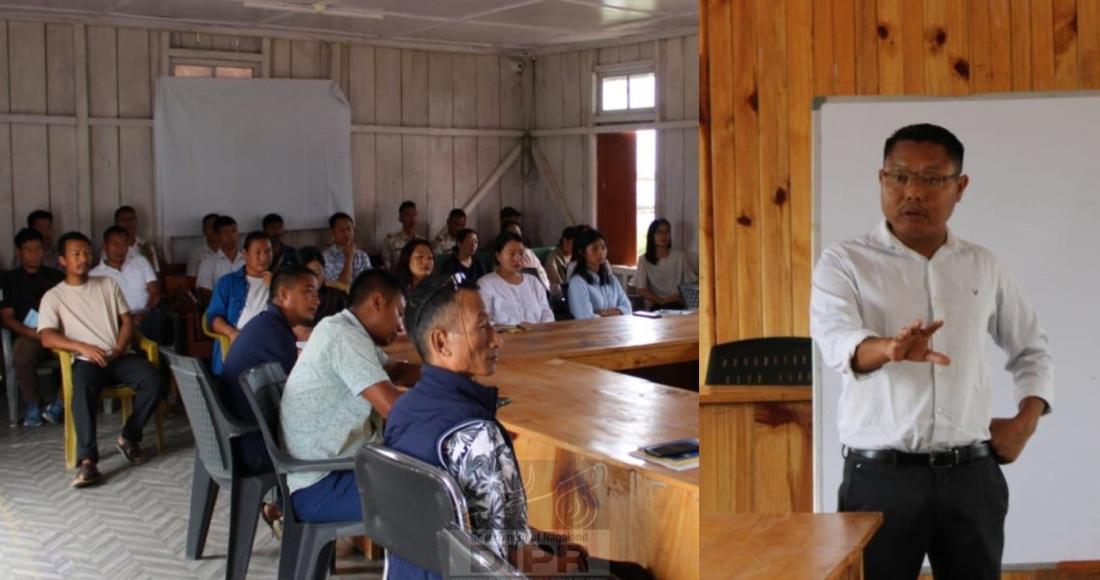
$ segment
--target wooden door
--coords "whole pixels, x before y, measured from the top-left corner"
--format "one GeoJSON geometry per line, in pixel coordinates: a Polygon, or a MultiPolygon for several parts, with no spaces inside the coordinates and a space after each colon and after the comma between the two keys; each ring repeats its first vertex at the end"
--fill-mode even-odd
{"type": "Polygon", "coordinates": [[[636,243],[636,139],[634,133],[609,133],[597,135],[597,228],[606,236],[608,244],[608,260],[613,264],[635,265],[637,257],[635,253],[636,243]]]}

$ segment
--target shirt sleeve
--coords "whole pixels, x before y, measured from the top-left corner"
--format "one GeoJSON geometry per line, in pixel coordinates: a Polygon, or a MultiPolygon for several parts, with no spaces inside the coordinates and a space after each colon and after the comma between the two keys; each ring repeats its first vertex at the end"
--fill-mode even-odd
{"type": "Polygon", "coordinates": [[[1053,357],[1049,347],[1047,335],[1041,326],[1035,311],[1024,295],[1016,281],[1009,273],[998,266],[998,284],[995,315],[990,319],[989,332],[996,344],[1009,356],[1005,369],[1012,374],[1014,383],[1014,396],[1018,404],[1027,397],[1034,396],[1043,399],[1047,405],[1045,412],[1050,412],[1054,398],[1053,357]]]}
{"type": "Polygon", "coordinates": [[[214,265],[212,256],[209,260],[205,258],[201,261],[197,271],[196,280],[196,287],[213,291],[214,285],[214,265]]]}
{"type": "Polygon", "coordinates": [[[489,315],[491,323],[497,323],[497,318],[495,310],[496,294],[495,290],[491,284],[483,284],[478,287],[485,305],[486,311],[489,315]]]}
{"type": "Polygon", "coordinates": [[[230,276],[224,276],[219,281],[212,294],[211,299],[205,314],[207,321],[212,331],[214,318],[219,316],[223,318],[228,322],[229,316],[228,310],[229,302],[229,293],[228,291],[230,276]]]}
{"type": "Polygon", "coordinates": [[[154,268],[147,259],[141,258],[141,265],[143,280],[145,284],[158,281],[156,272],[154,268]]]}
{"type": "Polygon", "coordinates": [[[203,258],[202,248],[201,246],[194,249],[189,256],[187,266],[185,273],[186,276],[196,277],[203,258]]]}
{"type": "Polygon", "coordinates": [[[512,504],[524,500],[521,483],[512,452],[496,425],[488,421],[480,420],[454,431],[441,442],[440,453],[443,466],[463,490],[474,536],[501,557],[506,559],[509,548],[531,542],[531,533],[527,523],[525,506],[512,504]]]}
{"type": "Polygon", "coordinates": [[[639,289],[648,288],[648,262],[644,255],[638,256],[636,272],[630,282],[630,286],[639,289]]]}
{"type": "Polygon", "coordinates": [[[112,300],[116,309],[119,314],[130,314],[130,309],[127,303],[119,285],[113,279],[104,277],[103,279],[108,285],[112,300]]]}
{"type": "Polygon", "coordinates": [[[865,374],[857,373],[851,368],[851,362],[860,343],[878,334],[864,327],[859,308],[859,296],[853,275],[844,267],[842,259],[833,250],[826,250],[814,270],[811,293],[811,308],[810,317],[811,335],[821,352],[824,362],[839,373],[850,375],[858,379],[872,377],[877,371],[865,374]]]}
{"type": "Polygon", "coordinates": [[[37,324],[37,330],[40,332],[46,329],[52,329],[61,332],[61,324],[59,308],[59,304],[54,291],[48,291],[43,296],[39,305],[39,314],[37,324]]]}
{"type": "Polygon", "coordinates": [[[632,307],[630,301],[620,283],[617,276],[611,275],[611,283],[613,286],[616,297],[616,303],[615,307],[619,309],[622,314],[627,315],[632,314],[632,307]]]}
{"type": "Polygon", "coordinates": [[[569,308],[572,315],[575,319],[588,319],[596,317],[588,292],[588,285],[579,274],[572,278],[568,286],[567,295],[569,308]]]}
{"type": "Polygon", "coordinates": [[[555,319],[553,311],[550,306],[547,298],[546,291],[539,284],[534,287],[535,300],[536,299],[540,309],[540,314],[538,322],[542,323],[549,322],[553,322],[555,319]]]}
{"type": "Polygon", "coordinates": [[[323,255],[325,259],[324,274],[327,281],[337,281],[343,269],[344,261],[342,254],[338,258],[337,253],[331,249],[325,251],[323,255]]]}
{"type": "Polygon", "coordinates": [[[391,380],[384,367],[388,359],[385,354],[367,339],[357,339],[353,340],[348,337],[341,337],[344,339],[331,341],[329,359],[338,363],[333,365],[334,371],[347,388],[355,395],[359,395],[368,388],[378,383],[391,380]]]}

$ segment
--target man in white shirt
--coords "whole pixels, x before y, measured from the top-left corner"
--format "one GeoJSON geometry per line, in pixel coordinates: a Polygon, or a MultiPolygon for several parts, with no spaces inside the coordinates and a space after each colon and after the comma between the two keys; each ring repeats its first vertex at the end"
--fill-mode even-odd
{"type": "Polygon", "coordinates": [[[139,255],[145,257],[153,268],[155,272],[159,272],[159,262],[154,245],[144,240],[137,235],[138,228],[137,213],[132,206],[121,206],[116,211],[114,217],[116,226],[123,228],[128,233],[129,248],[128,252],[130,256],[139,255]]]}
{"type": "Polygon", "coordinates": [[[917,578],[926,553],[937,577],[999,579],[1009,492],[1000,465],[1016,460],[1053,400],[1053,364],[1046,337],[1022,291],[989,250],[959,239],[946,224],[968,184],[968,177],[962,174],[963,145],[943,127],[925,124],[903,127],[887,140],[879,178],[884,222],[868,235],[827,248],[815,268],[811,301],[811,331],[826,364],[844,376],[838,408],[840,441],[846,448],[845,474],[838,495],[840,511],[883,511],[884,523],[864,552],[866,578],[917,578]],[[982,356],[987,333],[1006,352],[1019,412],[1013,418],[992,418],[992,385],[988,363],[982,356]]]}
{"type": "Polygon", "coordinates": [[[218,238],[214,229],[214,222],[219,216],[215,213],[209,213],[204,216],[202,220],[202,230],[204,238],[203,242],[199,243],[191,252],[188,258],[186,275],[190,277],[196,277],[200,266],[203,260],[208,256],[215,255],[220,247],[218,238]]]}
{"type": "Polygon", "coordinates": [[[103,235],[104,247],[102,261],[88,273],[91,277],[110,277],[117,283],[126,301],[135,324],[145,336],[157,341],[161,339],[161,321],[155,309],[160,299],[160,290],[157,276],[149,262],[141,255],[129,253],[128,232],[119,226],[110,226],[103,235]]]}
{"type": "Polygon", "coordinates": [[[204,259],[199,268],[196,279],[196,289],[204,301],[208,301],[218,279],[227,274],[237,270],[244,266],[245,260],[243,253],[239,248],[239,235],[237,223],[232,217],[223,215],[216,218],[213,226],[218,240],[219,248],[216,253],[204,259]]]}

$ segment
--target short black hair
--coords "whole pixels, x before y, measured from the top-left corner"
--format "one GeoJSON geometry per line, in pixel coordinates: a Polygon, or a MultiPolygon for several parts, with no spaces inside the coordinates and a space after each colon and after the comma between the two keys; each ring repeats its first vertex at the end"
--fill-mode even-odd
{"type": "Polygon", "coordinates": [[[396,276],[388,271],[376,269],[361,272],[353,282],[349,291],[349,307],[356,307],[360,305],[375,293],[381,293],[388,299],[402,294],[400,282],[396,276]]]}
{"type": "Polygon", "coordinates": [[[478,291],[478,286],[473,283],[458,283],[454,277],[442,276],[431,278],[418,286],[411,294],[407,303],[404,320],[406,331],[413,342],[422,360],[428,363],[430,350],[427,341],[427,334],[447,312],[451,306],[457,303],[457,298],[461,290],[478,291]]]}
{"type": "Polygon", "coordinates": [[[269,213],[263,217],[262,222],[262,228],[265,229],[270,225],[276,223],[281,224],[285,223],[283,219],[279,214],[275,213],[269,213]]]}
{"type": "Polygon", "coordinates": [[[282,268],[274,273],[270,286],[269,295],[269,299],[273,300],[276,297],[279,290],[284,287],[292,289],[296,287],[302,277],[307,276],[315,280],[314,273],[303,265],[292,264],[282,268]]]}
{"type": "Polygon", "coordinates": [[[90,247],[92,246],[91,240],[84,234],[78,231],[71,231],[65,233],[59,238],[57,246],[59,255],[64,256],[66,251],[66,244],[69,242],[82,242],[86,244],[90,247]]]}
{"type": "Polygon", "coordinates": [[[339,220],[345,219],[355,223],[351,216],[346,213],[342,212],[335,212],[329,219],[329,229],[334,229],[339,220]]]}
{"type": "Polygon", "coordinates": [[[303,266],[303,267],[311,262],[315,261],[319,262],[323,269],[325,265],[325,259],[323,253],[317,248],[313,246],[303,246],[296,250],[297,263],[303,266]]]}
{"type": "Polygon", "coordinates": [[[201,222],[204,228],[209,221],[216,221],[219,216],[217,213],[209,213],[202,217],[201,222]]]}
{"type": "Polygon", "coordinates": [[[137,211],[131,206],[127,205],[123,205],[116,209],[114,213],[114,220],[117,221],[122,214],[127,213],[133,213],[136,217],[137,211]]]}
{"type": "Polygon", "coordinates": [[[449,212],[448,216],[448,220],[451,220],[459,218],[467,218],[467,214],[463,209],[459,208],[454,208],[449,212]]]}
{"type": "Polygon", "coordinates": [[[399,207],[399,214],[404,212],[408,208],[416,209],[416,203],[410,200],[406,200],[401,203],[399,207]]]}
{"type": "Polygon", "coordinates": [[[263,240],[270,241],[270,237],[262,231],[253,231],[248,234],[245,238],[243,246],[243,250],[247,251],[253,242],[263,240]]]}
{"type": "Polygon", "coordinates": [[[504,220],[518,218],[522,217],[522,213],[521,213],[515,208],[511,206],[505,206],[500,212],[500,219],[503,223],[504,220]]]}
{"type": "Polygon", "coordinates": [[[37,209],[29,213],[26,220],[27,226],[33,228],[34,222],[43,219],[47,220],[52,224],[54,220],[52,213],[46,210],[37,209]]]}
{"type": "Polygon", "coordinates": [[[215,232],[220,232],[223,228],[227,227],[236,226],[237,222],[231,216],[225,215],[219,215],[216,219],[214,223],[214,228],[215,232]]]}
{"type": "Polygon", "coordinates": [[[14,244],[17,249],[21,249],[24,244],[36,240],[40,242],[44,242],[42,234],[37,230],[30,227],[27,227],[20,230],[16,235],[14,239],[14,244]]]}
{"type": "Polygon", "coordinates": [[[949,158],[956,165],[956,174],[961,174],[963,167],[964,147],[960,140],[951,132],[943,127],[928,123],[920,123],[903,127],[894,132],[885,142],[883,158],[887,158],[897,143],[901,141],[907,141],[919,143],[929,143],[941,145],[945,150],[949,158]]]}
{"type": "Polygon", "coordinates": [[[113,225],[105,229],[103,236],[103,240],[105,244],[110,235],[121,235],[124,237],[128,238],[129,234],[125,229],[120,226],[113,225]]]}
{"type": "Polygon", "coordinates": [[[526,245],[522,237],[510,231],[502,231],[495,239],[493,245],[493,253],[496,254],[502,251],[507,244],[511,242],[518,242],[521,244],[526,245]]]}
{"type": "Polygon", "coordinates": [[[559,248],[565,240],[575,240],[578,230],[578,226],[568,226],[564,228],[559,239],[559,248]]]}
{"type": "Polygon", "coordinates": [[[611,283],[611,274],[606,262],[600,265],[596,277],[589,271],[586,260],[585,251],[588,246],[600,240],[606,241],[606,237],[597,229],[589,227],[578,234],[574,242],[574,249],[571,260],[576,263],[572,275],[581,277],[590,284],[606,285],[611,283]]]}

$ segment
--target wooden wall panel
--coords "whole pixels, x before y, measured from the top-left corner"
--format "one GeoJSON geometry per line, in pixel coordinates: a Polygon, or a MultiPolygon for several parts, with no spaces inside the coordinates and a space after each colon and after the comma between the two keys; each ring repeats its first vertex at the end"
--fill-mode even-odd
{"type": "MultiPolygon", "coordinates": [[[[702,193],[700,223],[715,230],[702,255],[702,361],[713,344],[759,336],[807,335],[812,233],[812,99],[816,96],[861,94],[964,95],[1014,91],[1086,89],[1100,86],[1100,2],[1093,0],[788,0],[779,4],[757,0],[703,0],[700,44],[707,53],[701,77],[702,193]]],[[[810,456],[808,415],[799,410],[742,416],[723,405],[714,405],[702,415],[704,511],[809,510],[810,500],[806,462],[810,456]]]]}

